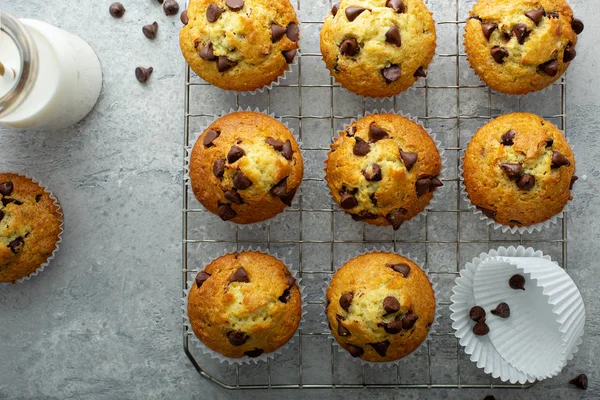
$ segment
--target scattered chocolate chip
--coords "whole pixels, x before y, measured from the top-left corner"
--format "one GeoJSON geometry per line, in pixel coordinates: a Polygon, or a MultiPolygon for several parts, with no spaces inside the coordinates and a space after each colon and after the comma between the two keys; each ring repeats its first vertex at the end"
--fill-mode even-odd
{"type": "Polygon", "coordinates": [[[519,44],[524,44],[525,40],[528,36],[529,35],[529,31],[527,25],[522,23],[518,23],[520,24],[516,24],[513,28],[513,32],[514,32],[519,44]]]}
{"type": "Polygon", "coordinates": [[[293,50],[283,51],[282,50],[282,55],[283,55],[287,63],[289,64],[293,63],[297,53],[297,50],[295,49],[291,49],[293,50]]]}
{"type": "Polygon", "coordinates": [[[514,180],[518,178],[522,170],[522,168],[521,164],[517,163],[504,163],[500,165],[500,167],[506,174],[510,180],[514,180]]]}
{"type": "Polygon", "coordinates": [[[373,164],[370,166],[370,170],[368,169],[364,171],[363,170],[363,175],[367,181],[381,181],[382,177],[382,172],[380,166],[377,164],[373,164]]]}
{"type": "Polygon", "coordinates": [[[189,23],[189,19],[187,11],[187,9],[180,14],[180,21],[181,21],[183,25],[187,25],[189,23]]]}
{"type": "Polygon", "coordinates": [[[213,46],[212,42],[209,42],[200,50],[199,55],[201,58],[208,61],[212,61],[216,60],[216,56],[214,55],[213,46]]]}
{"type": "Polygon", "coordinates": [[[354,126],[350,126],[352,127],[347,127],[345,133],[346,131],[346,136],[350,137],[354,137],[354,136],[356,133],[356,127],[354,126]]]}
{"type": "Polygon", "coordinates": [[[240,205],[245,203],[244,202],[244,201],[238,192],[234,189],[224,192],[224,196],[229,202],[240,205]]]}
{"type": "Polygon", "coordinates": [[[494,46],[491,51],[491,54],[494,59],[497,63],[501,64],[503,63],[505,58],[509,55],[508,50],[502,47],[498,46],[494,46]]]}
{"type": "Polygon", "coordinates": [[[224,72],[232,68],[238,64],[236,63],[238,62],[229,60],[227,57],[223,56],[219,56],[217,60],[217,67],[219,72],[224,72]]]}
{"type": "Polygon", "coordinates": [[[480,210],[485,215],[488,217],[494,219],[497,214],[498,213],[494,210],[488,209],[483,207],[477,206],[476,208],[480,210]]]}
{"type": "Polygon", "coordinates": [[[158,27],[158,23],[154,21],[154,23],[147,25],[143,26],[142,30],[144,35],[149,39],[155,39],[155,38],[157,34],[158,27]]]}
{"type": "Polygon", "coordinates": [[[469,318],[473,321],[478,322],[482,320],[485,321],[486,313],[484,309],[479,306],[475,306],[470,309],[469,314],[469,318]]]}
{"type": "Polygon", "coordinates": [[[357,156],[364,156],[370,152],[370,147],[369,143],[368,143],[359,137],[355,137],[356,142],[353,148],[353,154],[357,156]]]}
{"type": "Polygon", "coordinates": [[[429,192],[431,182],[431,178],[424,176],[425,177],[421,177],[416,181],[415,185],[417,197],[421,197],[429,192]]]}
{"type": "Polygon", "coordinates": [[[509,280],[509,287],[515,290],[525,290],[525,277],[519,274],[514,274],[509,280]]]}
{"type": "Polygon", "coordinates": [[[559,17],[559,13],[557,12],[552,12],[547,14],[547,17],[553,19],[558,19],[559,17]]]}
{"type": "Polygon", "coordinates": [[[430,183],[430,188],[429,186],[430,191],[434,191],[436,188],[444,186],[441,180],[437,177],[432,177],[430,183]]]}
{"type": "Polygon", "coordinates": [[[203,271],[201,271],[196,275],[195,280],[197,287],[200,288],[203,284],[211,275],[203,271]]]}
{"type": "Polygon", "coordinates": [[[283,145],[283,147],[281,153],[285,159],[290,160],[292,160],[293,156],[293,151],[292,147],[291,142],[290,140],[286,140],[286,141],[283,145]]]}
{"type": "Polygon", "coordinates": [[[581,389],[586,390],[588,386],[588,379],[586,374],[579,374],[579,375],[569,381],[569,383],[574,385],[580,388],[581,389]]]}
{"type": "Polygon", "coordinates": [[[354,296],[353,293],[348,292],[341,295],[339,299],[339,303],[342,308],[347,312],[352,302],[354,296]]]}
{"type": "Polygon", "coordinates": [[[407,278],[410,272],[410,266],[407,264],[388,264],[387,267],[391,268],[396,272],[400,273],[405,278],[407,278]]]}
{"type": "Polygon", "coordinates": [[[234,174],[233,183],[234,187],[240,190],[244,190],[249,188],[254,183],[240,171],[237,171],[235,175],[234,174]]]}
{"type": "Polygon", "coordinates": [[[399,47],[401,46],[401,39],[400,32],[397,26],[396,25],[392,25],[386,33],[385,35],[386,39],[386,41],[399,47]]]}
{"type": "Polygon", "coordinates": [[[230,205],[224,204],[219,206],[218,210],[218,214],[220,218],[224,221],[227,221],[237,216],[237,213],[232,209],[230,205]]]}
{"type": "Polygon", "coordinates": [[[271,137],[268,137],[265,141],[268,145],[272,146],[275,150],[280,152],[281,151],[283,150],[283,142],[282,142],[271,137]]]}
{"type": "Polygon", "coordinates": [[[205,134],[203,141],[203,144],[205,148],[206,148],[214,146],[213,141],[220,136],[220,131],[210,130],[205,134]]]}
{"type": "Polygon", "coordinates": [[[404,164],[404,165],[408,172],[412,169],[418,158],[418,153],[414,152],[404,152],[401,148],[400,151],[400,156],[404,164]]]}
{"type": "Polygon", "coordinates": [[[502,135],[501,140],[501,144],[505,146],[511,146],[515,143],[513,141],[515,137],[516,133],[515,131],[511,130],[508,131],[502,135]]]}
{"type": "Polygon", "coordinates": [[[233,11],[238,11],[242,9],[244,5],[244,0],[226,0],[226,4],[228,8],[229,8],[233,11]]]}
{"type": "Polygon", "coordinates": [[[239,146],[233,145],[230,149],[227,155],[227,160],[230,164],[235,162],[237,161],[244,156],[245,156],[245,151],[241,148],[239,146]]]}
{"type": "Polygon", "coordinates": [[[398,208],[391,211],[387,214],[386,219],[392,226],[394,230],[398,230],[403,222],[404,222],[406,214],[407,214],[407,210],[403,208],[398,208]]]}
{"type": "Polygon", "coordinates": [[[388,296],[384,298],[383,303],[383,307],[385,311],[387,314],[394,313],[400,310],[400,303],[395,297],[391,296],[388,296]]]}
{"type": "Polygon", "coordinates": [[[400,13],[404,13],[405,11],[405,6],[402,0],[387,0],[386,5],[386,7],[392,8],[395,12],[400,13]]]}
{"type": "Polygon", "coordinates": [[[10,249],[14,254],[18,254],[22,249],[24,245],[24,240],[22,237],[18,237],[10,242],[9,242],[8,246],[10,249]]]}
{"type": "Polygon", "coordinates": [[[481,23],[482,31],[487,40],[489,41],[490,38],[492,33],[497,29],[498,25],[495,23],[481,23]]]}
{"type": "Polygon", "coordinates": [[[286,31],[286,35],[290,41],[295,42],[299,41],[299,29],[297,25],[298,24],[291,22],[287,27],[286,31]]]}
{"type": "Polygon", "coordinates": [[[569,189],[572,190],[573,188],[574,183],[579,179],[577,176],[573,175],[571,178],[570,182],[570,186],[569,189]]]}
{"type": "Polygon", "coordinates": [[[137,67],[135,70],[136,79],[141,83],[143,83],[147,82],[153,71],[153,67],[146,68],[142,67],[137,67]]]}
{"type": "Polygon", "coordinates": [[[402,323],[404,331],[405,330],[410,330],[415,324],[418,319],[417,315],[411,312],[407,313],[402,319],[402,323]]]}
{"type": "Polygon", "coordinates": [[[340,45],[340,53],[343,55],[349,56],[353,56],[357,54],[359,50],[358,43],[356,39],[350,38],[342,41],[340,45]]]}
{"type": "Polygon", "coordinates": [[[535,184],[535,178],[533,175],[529,174],[523,174],[517,181],[517,186],[521,189],[525,190],[529,190],[533,188],[535,184]]]}
{"type": "Polygon", "coordinates": [[[246,341],[250,338],[246,334],[240,331],[232,330],[227,333],[227,336],[230,343],[234,346],[240,346],[246,343],[246,341]]]}
{"type": "Polygon", "coordinates": [[[416,72],[412,75],[417,78],[420,77],[426,78],[427,76],[427,75],[423,67],[421,66],[415,71],[416,72]]]}
{"type": "Polygon", "coordinates": [[[385,357],[387,352],[388,346],[389,348],[390,343],[387,339],[385,341],[373,343],[368,343],[381,357],[385,357]]]}
{"type": "Polygon", "coordinates": [[[258,357],[263,354],[264,350],[263,349],[255,348],[257,349],[245,351],[244,354],[245,355],[252,358],[258,357]]]}
{"type": "Polygon", "coordinates": [[[216,22],[224,11],[224,9],[219,7],[215,4],[211,3],[208,7],[206,13],[206,18],[209,22],[213,23],[216,22]]]}
{"type": "Polygon", "coordinates": [[[510,315],[510,309],[507,303],[503,302],[500,302],[494,310],[491,310],[491,313],[498,316],[502,318],[508,318],[510,315]]]}
{"type": "Polygon", "coordinates": [[[554,150],[552,156],[551,163],[552,161],[551,168],[559,168],[563,166],[570,166],[571,164],[569,160],[562,154],[558,151],[554,150]]]}
{"type": "Polygon", "coordinates": [[[354,195],[347,193],[342,193],[341,195],[340,204],[343,209],[350,209],[355,207],[358,205],[358,201],[354,195]]]}
{"type": "Polygon", "coordinates": [[[1,209],[0,212],[0,221],[2,221],[3,217],[4,219],[5,214],[1,209]]]}
{"type": "Polygon", "coordinates": [[[249,276],[244,268],[245,267],[239,267],[231,276],[229,280],[229,283],[239,282],[243,283],[247,283],[250,282],[249,276]]]}
{"type": "Polygon", "coordinates": [[[392,334],[396,334],[400,332],[403,328],[403,326],[402,321],[391,321],[386,324],[384,322],[383,327],[386,333],[392,334]]]}
{"type": "Polygon", "coordinates": [[[290,275],[285,275],[286,280],[288,285],[288,288],[290,288],[295,285],[296,281],[296,278],[294,276],[290,275]]]}
{"type": "Polygon", "coordinates": [[[366,8],[350,6],[352,7],[347,7],[345,10],[345,14],[347,18],[350,22],[354,21],[361,13],[365,11],[365,9],[366,8]]]}
{"type": "Polygon", "coordinates": [[[287,177],[286,177],[275,185],[270,189],[270,194],[276,197],[280,197],[280,198],[284,197],[287,193],[287,177]]]}
{"type": "Polygon", "coordinates": [[[388,133],[384,130],[373,123],[371,123],[369,130],[369,138],[371,142],[376,142],[378,141],[389,137],[388,133]]]}
{"type": "Polygon", "coordinates": [[[24,204],[20,201],[12,198],[8,198],[4,197],[3,199],[2,197],[2,203],[5,207],[6,206],[9,204],[21,205],[24,204]]]}
{"type": "Polygon", "coordinates": [[[362,347],[356,346],[351,344],[347,344],[348,350],[348,351],[352,357],[359,357],[363,355],[364,353],[364,351],[362,347]]]}
{"type": "Polygon", "coordinates": [[[109,11],[111,16],[115,18],[121,18],[124,14],[126,10],[122,3],[118,2],[113,2],[109,7],[109,11]]]}
{"type": "Polygon", "coordinates": [[[349,330],[345,327],[343,325],[341,321],[338,321],[338,335],[341,336],[351,336],[351,334],[349,330]]]}
{"type": "Polygon", "coordinates": [[[163,9],[164,11],[167,16],[171,16],[177,14],[179,11],[179,5],[177,1],[175,0],[166,0],[163,5],[163,9]]]}
{"type": "Polygon", "coordinates": [[[399,79],[401,75],[401,70],[399,65],[393,64],[388,67],[382,69],[382,73],[387,84],[388,83],[389,84],[399,79]]]}
{"type": "Polygon", "coordinates": [[[338,3],[340,2],[336,3],[332,6],[331,13],[334,17],[336,16],[338,11],[339,11],[340,3],[338,3]]]}
{"type": "Polygon", "coordinates": [[[291,298],[291,294],[289,288],[286,288],[281,296],[278,297],[278,300],[283,303],[287,303],[290,299],[291,298]]]}
{"type": "Polygon", "coordinates": [[[571,23],[571,26],[575,33],[578,35],[584,30],[584,25],[582,21],[574,17],[571,23]]]}
{"type": "Polygon", "coordinates": [[[280,26],[276,24],[271,24],[271,39],[273,43],[274,43],[278,41],[286,34],[287,30],[285,27],[280,26]]]}
{"type": "Polygon", "coordinates": [[[14,187],[12,181],[8,181],[6,182],[0,183],[0,194],[4,196],[9,196],[13,193],[14,187]]]}
{"type": "Polygon", "coordinates": [[[370,193],[369,198],[372,204],[376,207],[378,207],[378,205],[376,197],[376,193],[375,192],[371,194],[370,193]]]}
{"type": "Polygon", "coordinates": [[[551,60],[547,62],[540,65],[538,66],[539,70],[550,76],[554,76],[558,73],[558,69],[559,65],[557,60],[551,60]]]}
{"type": "Polygon", "coordinates": [[[539,9],[526,12],[525,15],[526,16],[533,21],[536,25],[536,26],[541,22],[542,18],[545,15],[545,11],[543,7],[539,9]]]}
{"type": "Polygon", "coordinates": [[[570,41],[566,46],[564,50],[563,58],[563,62],[569,62],[573,60],[576,56],[576,52],[575,47],[570,41]]]}
{"type": "Polygon", "coordinates": [[[472,330],[475,335],[479,336],[483,336],[488,334],[489,332],[489,328],[485,321],[486,320],[481,320],[475,324],[472,330]]]}
{"type": "Polygon", "coordinates": [[[546,142],[546,146],[545,147],[547,148],[552,147],[554,140],[551,138],[547,138],[545,142],[546,142]]]}
{"type": "Polygon", "coordinates": [[[218,159],[214,162],[213,167],[213,173],[215,177],[219,178],[223,177],[225,171],[225,167],[226,163],[224,159],[218,159]]]}
{"type": "Polygon", "coordinates": [[[280,198],[283,203],[288,206],[291,206],[296,193],[296,190],[293,190],[289,192],[284,196],[281,196],[280,198]]]}

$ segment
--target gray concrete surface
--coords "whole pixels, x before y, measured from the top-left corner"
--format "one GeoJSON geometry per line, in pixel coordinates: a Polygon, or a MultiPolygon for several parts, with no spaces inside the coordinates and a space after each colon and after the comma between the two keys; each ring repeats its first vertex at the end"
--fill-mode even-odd
{"type": "MultiPolygon", "coordinates": [[[[568,135],[577,152],[578,171],[589,178],[577,184],[568,220],[568,262],[570,274],[579,286],[587,307],[587,321],[584,340],[579,352],[560,375],[526,390],[350,390],[227,392],[199,377],[182,350],[180,300],[181,292],[180,257],[184,63],[178,48],[179,19],[164,16],[156,0],[123,0],[128,12],[122,20],[115,20],[108,15],[109,0],[0,0],[0,8],[17,16],[39,18],[80,35],[97,51],[104,69],[104,87],[99,103],[89,116],[74,128],[59,132],[25,132],[0,129],[0,170],[26,171],[46,183],[63,203],[66,228],[64,242],[57,257],[44,273],[24,284],[0,287],[0,399],[145,399],[314,398],[351,399],[424,398],[479,399],[491,393],[498,399],[600,399],[600,375],[597,362],[600,295],[596,287],[600,281],[599,223],[596,218],[600,209],[597,155],[599,151],[600,98],[597,72],[600,58],[595,38],[600,34],[600,26],[593,16],[599,1],[573,1],[578,15],[587,23],[577,48],[578,56],[568,73],[568,135]],[[591,385],[586,392],[569,387],[566,380],[580,372],[587,372],[591,385]],[[147,85],[140,85],[133,76],[137,65],[152,66],[156,69],[147,85]],[[141,27],[156,20],[160,25],[157,40],[149,41],[141,34],[141,27]]],[[[213,89],[202,89],[194,104],[205,107],[203,111],[214,112],[231,107],[232,97],[213,89]]],[[[329,0],[301,1],[302,20],[318,20],[329,7],[329,0]]],[[[454,0],[443,0],[431,5],[438,20],[454,18],[454,0]]],[[[306,25],[303,46],[307,52],[314,51],[318,31],[306,25]]],[[[338,113],[353,115],[360,111],[351,98],[337,101],[338,113]]],[[[310,79],[327,83],[324,67],[316,63],[310,79]]],[[[455,42],[455,36],[439,29],[439,48],[455,42]]],[[[447,105],[444,100],[431,103],[430,115],[443,114],[447,105]]],[[[286,113],[290,99],[274,103],[277,112],[286,113]]],[[[442,60],[430,78],[444,80],[442,60]]],[[[306,136],[302,139],[321,145],[319,136],[306,136]]],[[[311,107],[311,91],[306,91],[305,107],[311,107]]],[[[402,102],[404,111],[412,111],[413,103],[402,102]]]]}

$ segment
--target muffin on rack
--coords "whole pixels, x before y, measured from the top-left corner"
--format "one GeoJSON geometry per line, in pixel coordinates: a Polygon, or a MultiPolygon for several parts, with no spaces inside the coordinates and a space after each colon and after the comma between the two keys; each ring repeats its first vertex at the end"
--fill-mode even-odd
{"type": "Polygon", "coordinates": [[[465,152],[463,170],[464,187],[471,203],[486,216],[500,224],[512,227],[528,226],[543,222],[560,213],[571,197],[570,191],[576,179],[574,154],[562,133],[556,126],[536,115],[528,113],[513,113],[498,117],[481,127],[473,137],[465,152]]]}
{"type": "Polygon", "coordinates": [[[197,338],[210,349],[230,358],[257,357],[265,353],[273,352],[288,342],[297,330],[301,319],[301,296],[296,280],[281,261],[270,255],[255,251],[244,251],[227,254],[217,258],[207,265],[205,269],[197,274],[188,294],[188,306],[187,310],[190,324],[197,338]]]}
{"type": "Polygon", "coordinates": [[[395,230],[399,229],[402,223],[414,217],[424,210],[431,200],[434,192],[442,183],[438,177],[441,171],[441,158],[433,140],[422,126],[404,117],[393,114],[371,114],[345,128],[334,141],[326,161],[325,178],[333,198],[345,212],[351,214],[354,219],[381,226],[392,226],[395,230]]]}
{"type": "Polygon", "coordinates": [[[240,91],[250,91],[262,88],[274,82],[288,70],[298,53],[299,25],[295,12],[289,0],[268,1],[264,0],[191,0],[187,10],[189,21],[180,31],[180,46],[184,57],[190,66],[201,78],[222,89],[240,91]]]}
{"type": "Polygon", "coordinates": [[[584,26],[582,22],[574,17],[571,9],[565,0],[479,0],[473,7],[465,28],[465,49],[471,66],[483,81],[493,89],[510,94],[523,94],[548,87],[564,73],[576,55],[577,35],[583,31],[584,26]]]}
{"type": "Polygon", "coordinates": [[[333,276],[326,293],[326,313],[332,334],[340,346],[349,352],[351,356],[374,362],[384,362],[397,360],[416,350],[426,338],[430,328],[434,321],[436,304],[432,286],[425,272],[412,261],[395,253],[375,252],[361,255],[346,262],[333,276]]]}
{"type": "Polygon", "coordinates": [[[57,201],[40,185],[27,177],[11,173],[0,173],[0,282],[14,282],[20,279],[31,275],[49,260],[57,248],[62,232],[62,216],[57,201]]]}
{"type": "Polygon", "coordinates": [[[257,112],[234,112],[219,118],[210,125],[197,140],[190,157],[189,174],[193,191],[197,199],[210,211],[223,219],[242,224],[257,223],[268,219],[283,211],[286,206],[290,206],[303,178],[303,160],[298,144],[287,127],[270,116],[257,112]]]}
{"type": "Polygon", "coordinates": [[[372,97],[387,97],[395,95],[411,87],[418,78],[426,76],[426,70],[434,55],[436,44],[436,30],[432,16],[422,0],[342,0],[332,7],[330,14],[325,19],[320,36],[320,45],[324,60],[333,77],[347,89],[357,94],[372,97]]]}

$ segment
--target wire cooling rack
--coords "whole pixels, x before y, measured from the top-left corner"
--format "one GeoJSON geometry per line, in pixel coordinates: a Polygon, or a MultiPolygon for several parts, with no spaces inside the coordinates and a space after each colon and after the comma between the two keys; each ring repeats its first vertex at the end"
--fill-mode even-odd
{"type": "Polygon", "coordinates": [[[279,117],[292,128],[303,143],[305,170],[302,193],[284,213],[261,229],[240,229],[205,211],[194,197],[187,184],[183,184],[183,259],[182,280],[184,290],[202,266],[216,256],[245,247],[258,246],[285,259],[301,276],[307,298],[307,314],[291,348],[266,363],[232,366],[210,359],[190,343],[191,332],[184,326],[183,339],[185,352],[201,376],[226,389],[297,388],[489,388],[498,387],[525,388],[529,385],[508,385],[486,375],[470,361],[454,336],[449,315],[451,289],[461,267],[478,254],[500,246],[523,245],[539,249],[567,268],[566,219],[540,232],[520,235],[500,232],[489,227],[468,210],[460,192],[458,169],[460,156],[473,133],[482,125],[497,115],[518,111],[535,112],[565,130],[566,124],[566,91],[564,77],[545,91],[524,96],[509,96],[497,93],[484,86],[468,66],[462,46],[462,31],[472,0],[440,0],[428,5],[436,20],[438,43],[436,56],[428,71],[428,78],[418,82],[413,89],[382,102],[353,95],[343,89],[330,77],[319,52],[318,37],[323,18],[331,9],[331,0],[296,0],[301,22],[301,56],[291,75],[279,85],[254,95],[243,95],[222,91],[205,83],[186,67],[185,78],[185,110],[184,155],[192,148],[194,135],[221,113],[241,107],[255,107],[279,117]],[[323,180],[323,165],[332,137],[354,118],[374,109],[391,109],[418,117],[441,141],[449,162],[441,199],[425,217],[405,224],[396,232],[351,221],[331,200],[323,180]],[[358,253],[375,248],[407,252],[435,278],[442,297],[440,322],[423,345],[393,368],[366,367],[351,359],[328,340],[323,323],[323,291],[327,278],[344,262],[358,253]]]}

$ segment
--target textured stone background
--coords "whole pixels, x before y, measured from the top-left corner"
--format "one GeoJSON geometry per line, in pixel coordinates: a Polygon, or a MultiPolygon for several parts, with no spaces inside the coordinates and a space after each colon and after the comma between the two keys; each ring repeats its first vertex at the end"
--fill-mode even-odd
{"type": "MultiPolygon", "coordinates": [[[[600,209],[597,162],[600,113],[597,73],[599,54],[595,39],[600,33],[600,27],[593,14],[599,2],[572,1],[587,27],[578,44],[578,56],[568,73],[568,133],[576,149],[579,175],[587,174],[587,181],[577,183],[569,220],[569,271],[581,290],[587,309],[587,321],[583,347],[561,375],[525,391],[479,390],[377,390],[227,392],[199,377],[183,353],[181,339],[180,295],[180,256],[184,62],[178,48],[179,19],[165,16],[155,0],[124,0],[128,12],[122,20],[113,20],[108,13],[109,0],[0,0],[0,8],[17,16],[39,18],[76,33],[88,41],[100,57],[104,72],[104,88],[99,102],[89,117],[73,128],[59,132],[20,132],[0,129],[0,170],[26,171],[51,187],[61,201],[66,215],[64,242],[56,259],[42,275],[24,284],[0,287],[0,399],[229,398],[299,398],[306,397],[341,398],[422,398],[479,399],[491,393],[498,399],[561,399],[600,398],[600,376],[597,365],[600,296],[596,287],[600,281],[599,224],[595,217],[600,209]],[[587,393],[566,385],[568,378],[585,370],[591,383],[587,393]],[[134,80],[134,68],[139,65],[154,66],[156,71],[145,87],[134,80]],[[149,42],[141,33],[141,26],[156,20],[160,25],[158,38],[149,42]]],[[[321,15],[329,7],[329,0],[302,0],[301,11],[321,15]]],[[[205,95],[218,110],[220,98],[213,89],[205,95]]],[[[453,8],[453,0],[443,0],[436,6],[453,8]]]]}

